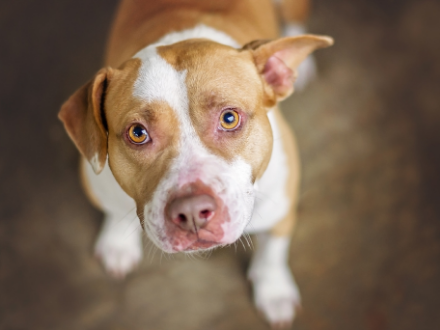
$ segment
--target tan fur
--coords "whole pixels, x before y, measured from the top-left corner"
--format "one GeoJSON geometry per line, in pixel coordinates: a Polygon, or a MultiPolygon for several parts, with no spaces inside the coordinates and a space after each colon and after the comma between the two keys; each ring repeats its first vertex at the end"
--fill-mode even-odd
{"type": "Polygon", "coordinates": [[[93,206],[102,211],[102,207],[101,202],[100,202],[92,191],[89,181],[88,181],[85,173],[86,169],[85,168],[87,165],[87,160],[83,157],[81,157],[80,160],[79,165],[80,179],[82,187],[86,195],[93,206]]]}
{"type": "Polygon", "coordinates": [[[279,12],[284,22],[289,23],[304,23],[309,15],[310,5],[310,0],[283,0],[279,8],[279,12]]]}
{"type": "MultiPolygon", "coordinates": [[[[137,0],[122,0],[109,39],[106,64],[118,69],[107,69],[98,73],[95,79],[77,92],[76,106],[87,108],[87,100],[91,100],[88,112],[94,119],[95,126],[87,136],[96,134],[94,152],[101,150],[105,147],[102,143],[104,124],[108,126],[108,146],[109,164],[115,177],[124,191],[134,199],[138,205],[144,205],[150,198],[173,157],[177,154],[178,132],[178,122],[175,114],[168,104],[160,102],[149,104],[133,98],[133,87],[141,63],[139,59],[130,59],[136,52],[170,32],[190,28],[201,23],[224,32],[243,45],[253,40],[274,39],[279,35],[274,7],[271,0],[203,0],[165,0],[157,1],[137,0]],[[144,124],[153,140],[152,146],[128,146],[124,136],[128,125],[137,122],[144,124]],[[100,122],[102,110],[108,123],[100,122]],[[155,140],[155,134],[167,132],[155,140]]],[[[294,68],[309,53],[316,48],[328,45],[330,41],[312,37],[294,40],[290,38],[272,42],[257,42],[246,48],[238,50],[206,40],[190,40],[158,48],[158,53],[178,71],[187,70],[186,81],[191,119],[201,140],[209,150],[227,160],[239,155],[252,166],[253,181],[260,178],[268,165],[273,141],[266,113],[268,107],[273,107],[282,96],[273,93],[262,77],[265,61],[276,52],[281,58],[290,46],[290,52],[284,61],[294,68]],[[226,134],[227,138],[213,138],[212,134],[216,129],[211,123],[217,123],[222,109],[228,107],[236,109],[248,119],[242,129],[226,134]],[[300,56],[289,56],[298,51],[300,56]]],[[[274,109],[276,120],[282,132],[284,147],[290,169],[286,192],[292,202],[291,213],[271,231],[276,235],[289,234],[294,221],[294,211],[299,179],[299,164],[293,136],[278,109],[274,109]]],[[[304,7],[294,7],[289,0],[282,4],[290,11],[305,16],[305,1],[300,1],[304,7]]],[[[89,160],[93,155],[89,152],[82,152],[89,160]]],[[[101,152],[98,157],[102,166],[104,159],[101,152]]],[[[84,182],[85,191],[89,184],[84,182]]],[[[89,193],[91,200],[97,200],[89,193]]]]}
{"type": "Polygon", "coordinates": [[[241,52],[233,48],[202,39],[181,42],[168,46],[158,47],[158,53],[172,65],[178,71],[187,70],[186,82],[188,93],[190,116],[201,140],[211,152],[227,160],[240,156],[251,166],[254,180],[260,178],[268,165],[272,143],[272,137],[266,109],[263,103],[261,79],[256,70],[251,55],[247,52],[241,52]],[[218,121],[223,109],[232,108],[242,112],[247,121],[242,123],[241,128],[234,132],[229,132],[217,135],[218,121]]]}
{"type": "Polygon", "coordinates": [[[280,134],[283,138],[283,145],[287,160],[287,164],[289,164],[289,174],[285,190],[286,194],[291,202],[290,210],[286,217],[276,224],[270,231],[271,234],[277,236],[284,236],[291,235],[295,225],[296,219],[296,209],[299,189],[300,177],[300,164],[298,152],[294,135],[284,119],[280,110],[277,108],[273,110],[275,113],[275,119],[280,130],[280,134]]]}
{"type": "MultiPolygon", "coordinates": [[[[186,82],[191,103],[189,107],[192,120],[203,143],[214,153],[228,160],[239,154],[252,166],[254,181],[264,173],[269,161],[272,138],[265,108],[274,105],[275,95],[270,95],[270,89],[262,81],[254,67],[253,61],[261,72],[268,57],[275,53],[286,49],[287,40],[270,42],[262,47],[255,46],[253,50],[241,52],[206,40],[188,40],[173,45],[158,47],[158,53],[178,71],[187,70],[186,82]],[[233,134],[233,138],[218,142],[209,135],[214,129],[209,125],[213,121],[211,116],[206,116],[207,111],[215,113],[214,117],[218,117],[223,107],[237,107],[252,118],[252,125],[244,125],[244,129],[233,134]],[[228,143],[227,147],[223,147],[222,143],[228,143]]],[[[272,1],[259,1],[258,7],[251,0],[215,1],[174,1],[138,2],[135,7],[133,1],[124,0],[121,4],[110,39],[108,50],[107,64],[117,65],[128,57],[132,56],[140,49],[171,31],[189,28],[199,23],[204,23],[225,32],[242,44],[257,39],[273,39],[278,35],[278,31],[272,1]],[[163,24],[164,19],[174,25],[163,24]]],[[[286,194],[292,202],[290,213],[271,230],[274,235],[289,235],[294,225],[296,201],[299,181],[299,163],[294,138],[278,109],[275,109],[277,123],[282,132],[285,152],[290,165],[289,178],[286,184],[286,194]]],[[[330,41],[310,38],[293,42],[292,51],[303,51],[301,56],[287,58],[293,59],[289,65],[294,68],[315,48],[327,46],[330,41]]],[[[294,16],[284,16],[284,20],[298,20],[306,15],[307,1],[301,1],[296,7],[290,0],[282,3],[282,11],[287,11],[294,16]]],[[[122,180],[130,176],[125,170],[123,175],[114,174],[122,180]]],[[[131,185],[122,183],[123,189],[127,191],[131,185]]],[[[111,169],[115,171],[115,164],[111,169]]]]}
{"type": "MultiPolygon", "coordinates": [[[[300,303],[298,289],[286,266],[289,238],[295,224],[300,172],[297,148],[294,137],[276,104],[292,92],[296,68],[313,50],[333,44],[331,38],[308,35],[278,39],[278,28],[273,0],[122,0],[110,35],[105,64],[111,66],[98,72],[90,82],[78,90],[63,106],[59,115],[72,139],[84,157],[80,167],[82,184],[91,202],[106,213],[106,219],[95,248],[109,271],[118,274],[126,274],[142,255],[141,232],[137,230],[133,239],[122,236],[120,222],[128,226],[128,218],[120,219],[122,213],[133,206],[133,198],[141,225],[155,243],[165,251],[172,252],[211,247],[235,241],[242,232],[245,222],[234,228],[240,218],[247,219],[251,216],[253,196],[250,174],[253,182],[261,178],[261,187],[281,201],[278,213],[265,204],[270,198],[257,205],[265,213],[255,231],[262,230],[275,222],[287,211],[286,215],[271,228],[267,240],[262,240],[248,273],[253,283],[255,303],[274,328],[293,320],[295,307],[300,303]],[[170,204],[177,197],[184,197],[188,193],[215,197],[215,215],[199,231],[193,218],[194,231],[189,232],[169,216],[170,204]],[[191,39],[156,48],[157,54],[151,48],[141,53],[142,60],[132,56],[169,33],[194,28],[201,23],[211,28],[200,27],[201,31],[216,40],[228,40],[221,31],[245,47],[237,49],[206,39],[191,39]],[[240,114],[241,124],[236,130],[224,131],[219,127],[220,117],[225,108],[240,114]],[[224,201],[198,178],[205,168],[211,170],[207,175],[216,180],[228,178],[220,189],[227,192],[224,201]],[[146,144],[138,145],[131,143],[126,131],[133,125],[143,125],[151,138],[146,144]],[[108,158],[111,174],[106,167],[102,178],[92,175],[86,167],[86,158],[97,173],[103,170],[108,158]],[[206,158],[196,156],[197,149],[204,154],[196,134],[209,152],[206,158]],[[282,139],[274,143],[271,123],[274,119],[277,138],[282,139]],[[212,164],[225,163],[222,167],[202,166],[212,164]],[[149,203],[157,190],[152,210],[149,203]],[[270,154],[275,145],[273,164],[270,154]],[[163,62],[157,55],[161,56],[175,71],[163,62]],[[239,157],[245,162],[231,162],[239,157]],[[156,62],[157,70],[148,66],[156,62]],[[131,198],[122,193],[118,184],[131,198]],[[236,207],[229,213],[229,205],[236,207]],[[263,176],[270,163],[270,170],[263,176]],[[279,311],[272,316],[275,307],[279,311]],[[169,104],[164,101],[169,96],[169,104]]],[[[284,0],[279,9],[284,22],[303,22],[308,10],[308,0],[284,0]]],[[[170,35],[181,40],[200,31],[170,35]]]]}
{"type": "MultiPolygon", "coordinates": [[[[109,164],[115,177],[125,192],[135,199],[136,203],[144,203],[150,199],[160,179],[166,171],[170,162],[177,152],[177,142],[179,134],[177,118],[169,105],[163,102],[146,103],[133,98],[133,86],[138,74],[141,62],[139,59],[130,59],[119,69],[113,71],[111,83],[107,87],[104,107],[108,130],[108,144],[109,164]],[[154,142],[147,147],[133,145],[127,148],[125,137],[126,127],[133,123],[140,123],[147,127],[150,135],[154,142]],[[174,131],[173,135],[167,134],[174,131]],[[138,173],[144,173],[140,177],[138,173]]],[[[85,161],[83,160],[80,166],[80,173],[84,189],[88,197],[96,207],[101,208],[100,203],[90,190],[89,184],[84,174],[85,161]]]]}
{"type": "Polygon", "coordinates": [[[98,173],[102,170],[107,156],[107,150],[106,131],[103,120],[103,113],[102,96],[105,92],[106,86],[112,77],[113,70],[105,68],[100,70],[93,79],[83,86],[75,93],[63,104],[58,116],[63,122],[66,130],[73,141],[83,156],[90,161],[95,158],[94,162],[94,170],[98,173]]]}
{"type": "Polygon", "coordinates": [[[315,50],[321,48],[328,47],[333,44],[333,39],[325,36],[307,35],[302,36],[281,38],[274,40],[253,40],[242,48],[249,51],[253,56],[255,64],[259,73],[263,76],[265,71],[268,60],[272,57],[282,61],[292,72],[290,83],[286,86],[277,87],[266,84],[263,78],[265,101],[266,107],[272,107],[278,102],[289,96],[293,91],[293,84],[296,77],[296,70],[302,61],[315,50]]]}
{"type": "Polygon", "coordinates": [[[255,43],[259,46],[253,48],[253,53],[258,70],[262,71],[269,57],[274,56],[274,55],[281,59],[286,65],[292,69],[296,69],[303,60],[314,51],[317,49],[331,46],[333,43],[333,39],[329,37],[312,35],[304,35],[302,36],[281,38],[276,40],[263,43],[255,43]]]}
{"type": "MultiPolygon", "coordinates": [[[[265,170],[270,159],[270,153],[264,150],[272,145],[272,138],[268,133],[270,129],[268,121],[262,119],[266,117],[266,110],[262,96],[263,92],[260,78],[256,74],[255,65],[250,65],[249,52],[238,52],[228,47],[205,40],[200,39],[180,42],[174,45],[159,47],[157,52],[178,71],[187,70],[187,83],[189,98],[192,102],[190,106],[190,115],[199,133],[200,138],[211,151],[227,159],[231,159],[236,155],[242,155],[252,166],[254,170],[254,178],[259,178],[265,170]],[[227,139],[228,147],[223,149],[210,135],[211,127],[203,122],[207,117],[210,123],[212,119],[206,115],[206,111],[213,111],[219,114],[218,110],[229,106],[239,107],[248,111],[254,110],[248,114],[252,116],[253,127],[246,127],[248,133],[237,137],[237,144],[238,148],[234,148],[234,140],[227,139]],[[241,141],[249,136],[251,137],[245,144],[241,141]],[[266,155],[264,160],[259,159],[258,155],[266,155]],[[227,57],[229,61],[222,61],[227,57]],[[230,99],[234,103],[229,103],[230,99]],[[257,163],[261,167],[256,167],[257,163]],[[262,118],[257,121],[258,117],[262,118]]],[[[280,129],[287,161],[290,166],[289,171],[289,177],[286,183],[286,194],[292,203],[289,214],[271,230],[272,234],[278,236],[289,235],[294,228],[296,202],[299,183],[299,163],[296,144],[292,133],[279,110],[276,106],[274,110],[276,123],[280,129]]]]}
{"type": "Polygon", "coordinates": [[[106,102],[106,114],[108,122],[108,142],[109,164],[113,174],[124,191],[138,203],[144,203],[150,199],[159,181],[167,170],[171,160],[176,155],[179,132],[178,120],[172,108],[166,102],[157,102],[149,103],[141,101],[132,97],[134,83],[137,77],[141,61],[137,59],[130,59],[125,65],[123,69],[115,72],[113,81],[109,87],[106,102]],[[127,128],[134,123],[139,123],[145,126],[153,142],[139,146],[128,144],[125,136],[127,128]]]}
{"type": "Polygon", "coordinates": [[[279,33],[274,6],[271,0],[160,0],[151,1],[145,0],[138,1],[128,0],[123,0],[119,7],[109,40],[106,60],[106,64],[116,67],[147,45],[154,42],[167,33],[189,28],[202,23],[226,33],[240,43],[244,44],[255,39],[272,39],[277,37],[279,33]]]}

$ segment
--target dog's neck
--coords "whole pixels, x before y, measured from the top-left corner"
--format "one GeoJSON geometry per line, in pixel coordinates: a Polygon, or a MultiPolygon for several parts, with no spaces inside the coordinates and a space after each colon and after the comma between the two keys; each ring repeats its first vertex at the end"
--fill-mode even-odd
{"type": "MultiPolygon", "coordinates": [[[[113,67],[118,67],[124,62],[145,47],[154,43],[168,35],[173,35],[175,31],[199,30],[199,36],[211,39],[213,30],[231,37],[239,44],[243,45],[253,40],[260,39],[272,39],[278,36],[277,22],[273,4],[270,0],[259,1],[241,0],[224,0],[220,1],[180,0],[155,1],[143,0],[136,1],[128,0],[122,0],[109,39],[105,63],[113,67]],[[202,24],[206,27],[211,27],[211,31],[205,36],[205,32],[210,29],[199,28],[202,24]]],[[[190,38],[182,34],[182,38],[190,38]]]]}

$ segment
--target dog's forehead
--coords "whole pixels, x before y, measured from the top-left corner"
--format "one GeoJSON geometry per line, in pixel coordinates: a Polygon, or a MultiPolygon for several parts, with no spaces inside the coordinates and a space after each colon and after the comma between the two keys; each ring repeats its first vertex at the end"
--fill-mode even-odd
{"type": "Polygon", "coordinates": [[[244,53],[230,46],[206,39],[200,38],[195,38],[182,41],[167,45],[157,46],[157,53],[177,70],[192,70],[200,68],[209,69],[215,69],[217,64],[222,64],[223,69],[235,61],[240,61],[244,53]],[[210,65],[209,68],[203,66],[207,64],[210,65]]]}
{"type": "Polygon", "coordinates": [[[202,92],[231,93],[231,90],[250,85],[259,84],[260,80],[252,56],[249,52],[244,52],[229,46],[205,39],[190,39],[170,45],[157,47],[157,52],[168,63],[179,72],[183,71],[187,72],[187,84],[193,94],[195,90],[202,92]]]}
{"type": "Polygon", "coordinates": [[[144,49],[135,56],[141,60],[142,64],[139,69],[138,77],[134,85],[134,96],[148,102],[158,100],[167,102],[172,108],[176,109],[189,102],[188,98],[204,96],[209,97],[211,101],[215,95],[228,95],[231,99],[245,97],[251,100],[256,100],[258,89],[248,88],[260,82],[250,54],[241,52],[234,48],[204,39],[191,39],[164,46],[151,46],[144,49]],[[250,89],[251,94],[237,92],[241,89],[250,89]]]}
{"type": "Polygon", "coordinates": [[[133,87],[133,96],[145,102],[166,101],[173,109],[179,109],[183,104],[187,103],[187,92],[185,82],[186,72],[178,72],[158,54],[156,47],[147,47],[136,55],[141,60],[141,64],[138,70],[138,75],[133,87]]]}

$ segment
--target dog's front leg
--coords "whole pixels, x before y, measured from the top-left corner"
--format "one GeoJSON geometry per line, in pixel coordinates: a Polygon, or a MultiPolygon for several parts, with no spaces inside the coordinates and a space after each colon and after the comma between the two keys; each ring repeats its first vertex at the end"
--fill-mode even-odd
{"type": "Polygon", "coordinates": [[[95,254],[102,262],[106,270],[112,275],[118,278],[122,278],[134,268],[139,263],[142,258],[143,251],[142,242],[142,229],[136,213],[136,205],[133,199],[125,193],[116,181],[112,173],[108,164],[106,164],[102,172],[98,175],[95,174],[90,164],[84,161],[81,164],[81,176],[85,190],[90,199],[104,214],[104,221],[95,244],[95,254]]]}
{"type": "Polygon", "coordinates": [[[270,232],[257,234],[257,244],[255,253],[252,260],[248,275],[253,284],[254,300],[256,306],[274,328],[280,328],[291,324],[295,316],[295,311],[300,305],[300,297],[298,289],[290,270],[288,263],[288,254],[289,250],[290,236],[277,236],[270,232]]]}
{"type": "Polygon", "coordinates": [[[117,212],[106,212],[102,227],[95,245],[95,254],[102,262],[107,271],[116,278],[122,278],[134,268],[138,264],[142,257],[142,230],[140,226],[135,212],[131,212],[124,214],[117,212]]]}

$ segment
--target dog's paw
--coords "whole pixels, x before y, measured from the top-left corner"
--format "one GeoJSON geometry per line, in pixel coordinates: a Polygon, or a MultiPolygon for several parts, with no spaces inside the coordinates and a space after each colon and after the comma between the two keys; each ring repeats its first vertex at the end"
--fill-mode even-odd
{"type": "Polygon", "coordinates": [[[279,269],[266,270],[252,277],[254,294],[254,300],[256,307],[270,324],[273,329],[281,329],[290,327],[295,317],[297,311],[300,307],[300,294],[289,270],[285,268],[277,268],[279,269]]]}
{"type": "Polygon", "coordinates": [[[113,230],[116,228],[103,228],[95,245],[95,254],[101,261],[108,273],[116,278],[120,279],[124,278],[127,274],[135,268],[142,258],[142,244],[140,234],[141,233],[135,232],[130,235],[125,235],[120,231],[113,230]]]}

